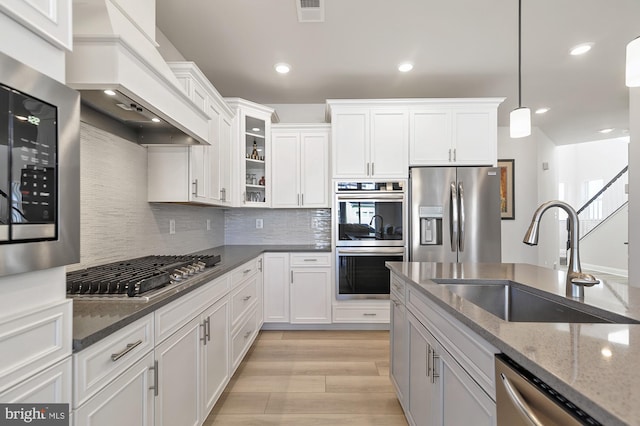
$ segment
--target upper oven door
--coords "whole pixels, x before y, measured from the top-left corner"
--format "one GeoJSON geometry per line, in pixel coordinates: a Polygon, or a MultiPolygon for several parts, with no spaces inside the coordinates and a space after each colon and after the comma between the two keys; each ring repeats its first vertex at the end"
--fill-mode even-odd
{"type": "Polygon", "coordinates": [[[336,195],[335,216],[335,240],[337,246],[405,246],[404,232],[405,224],[405,197],[403,193],[383,194],[346,194],[340,193],[336,195]]]}

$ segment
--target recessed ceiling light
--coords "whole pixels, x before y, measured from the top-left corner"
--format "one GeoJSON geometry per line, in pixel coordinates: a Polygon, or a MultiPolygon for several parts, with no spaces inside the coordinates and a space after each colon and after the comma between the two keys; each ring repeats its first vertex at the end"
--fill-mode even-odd
{"type": "Polygon", "coordinates": [[[401,72],[408,72],[412,70],[414,65],[408,62],[405,62],[398,65],[398,70],[401,72]]]}
{"type": "Polygon", "coordinates": [[[604,128],[599,130],[600,133],[605,134],[611,133],[614,129],[615,128],[604,128]]]}
{"type": "Polygon", "coordinates": [[[262,129],[255,127],[251,129],[253,130],[251,131],[258,132],[262,129]]]}
{"type": "Polygon", "coordinates": [[[159,123],[161,120],[159,118],[153,117],[151,120],[156,123],[159,123]]]}
{"type": "Polygon", "coordinates": [[[542,107],[535,110],[535,113],[538,114],[543,114],[549,111],[550,108],[546,107],[542,107]]]}
{"type": "Polygon", "coordinates": [[[105,92],[104,93],[110,96],[115,96],[116,94],[116,92],[112,90],[108,89],[103,91],[105,92]]]}
{"type": "Polygon", "coordinates": [[[583,43],[575,46],[571,48],[569,53],[574,56],[584,54],[591,50],[591,49],[593,45],[593,42],[583,43]]]}
{"type": "Polygon", "coordinates": [[[275,70],[279,73],[284,74],[288,73],[290,71],[290,67],[288,64],[284,63],[279,63],[274,65],[275,70]]]}

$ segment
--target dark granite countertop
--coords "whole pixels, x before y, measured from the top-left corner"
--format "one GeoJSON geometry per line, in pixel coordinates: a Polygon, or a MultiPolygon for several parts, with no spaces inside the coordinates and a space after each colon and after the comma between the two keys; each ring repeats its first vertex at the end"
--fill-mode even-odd
{"type": "Polygon", "coordinates": [[[166,292],[160,297],[148,302],[83,300],[79,298],[73,298],[73,352],[78,352],[129,324],[180,297],[202,286],[266,252],[331,252],[331,246],[301,245],[226,245],[196,252],[192,254],[209,254],[220,255],[222,260],[218,265],[191,278],[182,284],[175,284],[170,291],[166,292]]]}

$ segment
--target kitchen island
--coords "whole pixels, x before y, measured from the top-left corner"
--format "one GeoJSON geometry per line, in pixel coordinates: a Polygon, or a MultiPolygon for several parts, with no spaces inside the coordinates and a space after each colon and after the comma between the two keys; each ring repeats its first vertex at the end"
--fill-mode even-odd
{"type": "Polygon", "coordinates": [[[608,425],[640,425],[640,405],[636,403],[640,391],[640,324],[587,324],[512,322],[503,320],[449,290],[446,284],[511,284],[534,293],[580,306],[585,311],[607,311],[613,315],[626,317],[629,322],[640,321],[640,289],[605,281],[594,287],[586,288],[584,301],[567,301],[565,297],[565,272],[523,264],[456,264],[397,262],[387,262],[392,274],[407,284],[410,291],[417,292],[493,346],[538,377],[601,423],[608,425]]]}
{"type": "Polygon", "coordinates": [[[183,284],[177,284],[171,291],[164,293],[161,297],[149,302],[138,302],[130,300],[120,301],[106,301],[84,300],[80,298],[74,298],[73,305],[73,351],[77,352],[106,337],[142,317],[193,291],[266,252],[331,252],[330,246],[306,245],[226,245],[191,253],[205,255],[220,255],[222,259],[220,263],[191,278],[183,284]]]}

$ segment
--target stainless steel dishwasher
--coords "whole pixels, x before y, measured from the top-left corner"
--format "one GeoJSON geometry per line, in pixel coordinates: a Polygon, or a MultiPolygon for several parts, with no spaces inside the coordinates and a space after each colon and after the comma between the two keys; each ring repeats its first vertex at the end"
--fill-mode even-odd
{"type": "Polygon", "coordinates": [[[538,378],[503,354],[498,354],[495,358],[497,419],[497,426],[562,426],[585,425],[602,425],[538,378]]]}

